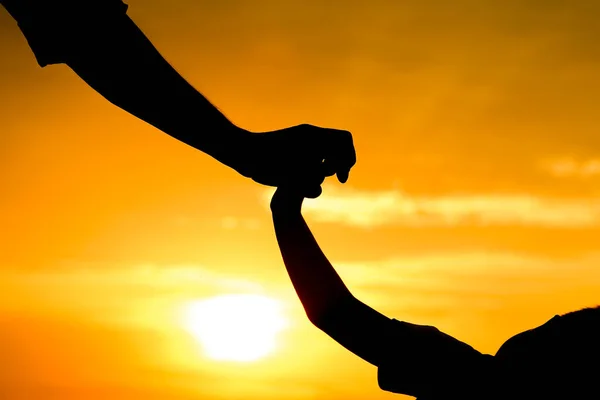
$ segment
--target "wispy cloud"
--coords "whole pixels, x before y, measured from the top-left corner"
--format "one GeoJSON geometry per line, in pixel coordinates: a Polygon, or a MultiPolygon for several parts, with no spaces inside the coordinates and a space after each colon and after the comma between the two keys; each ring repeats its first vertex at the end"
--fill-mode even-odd
{"type": "Polygon", "coordinates": [[[8,270],[0,271],[0,292],[6,294],[6,300],[0,304],[0,313],[30,312],[33,305],[36,313],[53,315],[55,313],[83,316],[89,320],[132,323],[140,325],[160,325],[167,319],[171,319],[174,311],[179,305],[188,301],[224,293],[249,293],[260,294],[266,291],[261,281],[252,281],[233,274],[197,265],[176,265],[170,266],[152,265],[124,266],[75,263],[65,268],[35,271],[8,270]]]}
{"type": "Polygon", "coordinates": [[[9,270],[0,272],[0,276],[13,282],[27,283],[33,285],[67,285],[80,286],[91,285],[98,287],[109,286],[113,287],[138,288],[173,288],[179,290],[192,287],[197,288],[209,286],[221,289],[256,290],[259,286],[238,277],[200,265],[163,265],[145,264],[127,267],[103,266],[98,263],[86,263],[82,262],[63,264],[67,266],[53,270],[31,271],[9,270]]]}
{"type": "Polygon", "coordinates": [[[260,229],[261,225],[261,221],[255,218],[239,218],[232,216],[227,216],[221,219],[221,228],[228,230],[238,229],[255,230],[260,229]]]}
{"type": "Polygon", "coordinates": [[[502,280],[514,278],[527,282],[531,287],[546,283],[547,279],[562,281],[565,275],[572,275],[576,271],[580,272],[584,269],[591,268],[600,260],[600,255],[593,255],[565,260],[557,260],[545,257],[506,252],[470,251],[472,252],[446,252],[438,254],[421,254],[393,257],[388,259],[376,261],[336,263],[336,266],[347,279],[359,286],[384,285],[413,290],[421,290],[444,287],[449,281],[453,281],[449,288],[457,292],[484,291],[489,289],[477,284],[469,288],[457,282],[465,279],[471,282],[476,279],[490,279],[500,285],[502,280]],[[534,283],[529,280],[533,277],[539,277],[534,283]]]}
{"type": "Polygon", "coordinates": [[[557,296],[564,296],[566,308],[597,304],[597,293],[600,277],[597,268],[600,258],[598,254],[559,260],[515,253],[474,251],[465,253],[449,253],[430,255],[401,256],[379,261],[334,263],[339,273],[356,296],[382,311],[395,312],[400,309],[404,312],[442,310],[467,308],[473,310],[500,309],[514,303],[522,308],[535,305],[553,304],[551,300],[557,296]],[[565,293],[577,290],[578,300],[571,305],[565,293]]]}
{"type": "Polygon", "coordinates": [[[554,176],[561,178],[568,178],[572,177],[583,178],[588,178],[596,176],[600,176],[600,159],[595,158],[584,160],[576,160],[572,158],[564,158],[542,162],[542,168],[554,176]]]}
{"type": "Polygon", "coordinates": [[[314,200],[306,200],[303,209],[305,214],[316,221],[342,224],[365,228],[372,228],[389,225],[428,226],[444,225],[448,226],[461,225],[521,225],[572,228],[593,226],[600,223],[600,199],[553,199],[536,197],[528,194],[504,195],[485,194],[475,195],[411,196],[399,190],[377,191],[365,191],[346,189],[340,190],[334,187],[326,187],[322,196],[314,200]]]}

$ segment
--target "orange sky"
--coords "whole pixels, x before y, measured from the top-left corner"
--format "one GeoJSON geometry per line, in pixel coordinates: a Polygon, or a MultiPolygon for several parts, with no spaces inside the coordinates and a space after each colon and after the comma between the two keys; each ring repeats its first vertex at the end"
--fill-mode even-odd
{"type": "MultiPolygon", "coordinates": [[[[177,70],[233,120],[247,129],[258,131],[305,123],[351,130],[359,157],[348,184],[329,183],[320,199],[306,202],[305,214],[323,248],[356,296],[393,318],[435,326],[492,355],[512,334],[539,325],[556,314],[599,303],[600,217],[600,51],[597,45],[600,4],[596,1],[305,1],[202,1],[130,0],[130,15],[177,70]]],[[[0,12],[0,244],[0,397],[8,399],[268,399],[369,399],[403,398],[378,390],[374,368],[351,355],[307,322],[284,271],[271,227],[268,199],[271,190],[239,177],[235,173],[109,104],[62,65],[40,69],[16,26],[3,8],[0,12]],[[190,301],[228,293],[262,293],[284,303],[291,325],[279,336],[277,352],[253,364],[231,364],[207,359],[183,328],[178,313],[190,301]]]]}

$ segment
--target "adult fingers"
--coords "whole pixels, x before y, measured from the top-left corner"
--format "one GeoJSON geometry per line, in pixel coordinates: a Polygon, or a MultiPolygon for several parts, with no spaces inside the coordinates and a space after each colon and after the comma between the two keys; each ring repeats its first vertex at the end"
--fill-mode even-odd
{"type": "Polygon", "coordinates": [[[328,140],[325,158],[328,166],[331,166],[330,170],[334,170],[340,182],[345,183],[348,179],[351,168],[356,164],[356,154],[351,133],[343,130],[327,129],[327,134],[328,140]]]}
{"type": "Polygon", "coordinates": [[[310,167],[305,170],[303,176],[299,179],[298,184],[303,190],[305,197],[310,198],[316,198],[320,196],[322,192],[321,186],[324,181],[326,176],[325,171],[326,166],[322,163],[316,163],[310,167]]]}
{"type": "Polygon", "coordinates": [[[335,163],[331,160],[329,159],[325,159],[322,163],[322,171],[324,176],[327,177],[333,176],[337,171],[337,167],[335,163]]]}
{"type": "Polygon", "coordinates": [[[319,197],[322,193],[322,189],[320,185],[313,185],[315,186],[310,186],[304,189],[304,196],[307,198],[314,199],[319,197]]]}
{"type": "Polygon", "coordinates": [[[342,183],[347,182],[351,168],[355,165],[356,161],[356,154],[355,150],[352,136],[350,132],[344,131],[339,140],[338,157],[338,165],[337,174],[338,180],[342,183]]]}

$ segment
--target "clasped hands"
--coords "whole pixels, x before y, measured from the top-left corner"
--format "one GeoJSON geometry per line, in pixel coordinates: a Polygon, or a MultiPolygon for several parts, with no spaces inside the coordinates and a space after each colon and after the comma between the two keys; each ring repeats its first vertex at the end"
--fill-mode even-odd
{"type": "Polygon", "coordinates": [[[321,185],[327,177],[335,175],[341,183],[345,183],[348,179],[350,171],[356,162],[356,156],[352,136],[348,131],[324,128],[305,124],[270,132],[246,134],[235,148],[230,165],[241,174],[261,184],[285,189],[295,193],[302,198],[317,198],[322,192],[321,185]]]}

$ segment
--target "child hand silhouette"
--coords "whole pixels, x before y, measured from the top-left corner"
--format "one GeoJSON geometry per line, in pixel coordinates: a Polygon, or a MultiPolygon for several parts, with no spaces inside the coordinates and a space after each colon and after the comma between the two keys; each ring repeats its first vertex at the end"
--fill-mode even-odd
{"type": "Polygon", "coordinates": [[[285,186],[281,187],[278,187],[272,197],[270,204],[271,211],[275,214],[281,215],[282,214],[301,214],[301,210],[304,198],[304,196],[299,188],[291,186],[285,186]]]}

